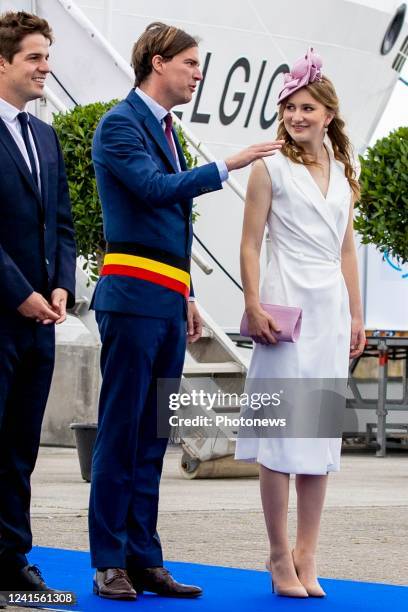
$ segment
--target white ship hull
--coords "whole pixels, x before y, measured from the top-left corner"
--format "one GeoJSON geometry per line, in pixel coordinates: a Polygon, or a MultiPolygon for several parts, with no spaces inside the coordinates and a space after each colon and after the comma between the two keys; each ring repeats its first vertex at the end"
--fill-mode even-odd
{"type": "MultiPolygon", "coordinates": [[[[160,20],[180,26],[199,38],[204,78],[192,102],[179,109],[183,123],[219,160],[249,143],[272,139],[276,131],[276,98],[282,83],[282,72],[311,45],[324,57],[324,71],[335,83],[341,102],[341,109],[357,152],[364,152],[396,84],[404,59],[398,52],[407,35],[407,23],[403,27],[389,53],[382,55],[380,49],[389,23],[400,3],[393,0],[314,0],[313,8],[302,0],[294,0],[289,4],[278,1],[251,0],[191,3],[180,0],[156,0],[152,2],[80,0],[75,3],[64,0],[40,0],[22,1],[0,0],[0,9],[15,8],[34,9],[52,24],[56,40],[51,52],[52,67],[63,88],[50,75],[48,82],[51,90],[68,109],[76,102],[83,104],[125,96],[133,84],[129,61],[132,45],[149,22],[160,20]]],[[[196,199],[199,215],[195,232],[225,268],[239,281],[239,248],[243,211],[243,202],[226,186],[222,191],[196,199]]],[[[241,291],[214,265],[214,273],[207,276],[194,265],[193,274],[196,292],[205,308],[226,331],[237,331],[243,304],[241,291]]],[[[249,170],[233,174],[244,190],[249,170]]],[[[196,242],[196,248],[208,261],[208,257],[196,242]]]]}

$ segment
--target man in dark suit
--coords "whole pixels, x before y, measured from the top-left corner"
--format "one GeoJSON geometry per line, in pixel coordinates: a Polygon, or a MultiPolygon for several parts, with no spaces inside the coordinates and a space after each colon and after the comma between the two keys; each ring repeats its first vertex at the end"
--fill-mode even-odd
{"type": "Polygon", "coordinates": [[[102,597],[135,600],[137,593],[146,590],[173,597],[196,597],[201,594],[201,588],[177,583],[164,567],[160,541],[156,530],[160,476],[167,440],[157,436],[157,379],[179,380],[182,372],[187,335],[191,343],[201,336],[201,320],[193,298],[190,283],[190,261],[192,237],[192,198],[219,189],[231,170],[246,166],[256,159],[272,154],[280,145],[272,142],[252,146],[224,161],[215,162],[188,171],[176,133],[172,128],[170,110],[176,105],[189,102],[202,76],[200,71],[197,41],[183,30],[160,23],[150,25],[135,44],[132,56],[137,88],[102,118],[94,137],[93,158],[103,213],[107,252],[93,301],[102,341],[101,366],[103,377],[99,408],[99,425],[93,460],[90,506],[90,537],[92,564],[97,570],[94,581],[94,591],[102,597]]]}
{"type": "Polygon", "coordinates": [[[49,71],[48,60],[52,34],[47,21],[30,14],[9,12],[0,16],[0,246],[0,577],[0,590],[44,591],[48,589],[38,568],[29,564],[26,556],[32,545],[30,522],[30,479],[38,453],[41,425],[53,373],[55,346],[55,326],[66,319],[66,306],[74,304],[75,247],[67,183],[62,155],[54,129],[24,110],[27,102],[42,97],[46,75],[49,71]]]}

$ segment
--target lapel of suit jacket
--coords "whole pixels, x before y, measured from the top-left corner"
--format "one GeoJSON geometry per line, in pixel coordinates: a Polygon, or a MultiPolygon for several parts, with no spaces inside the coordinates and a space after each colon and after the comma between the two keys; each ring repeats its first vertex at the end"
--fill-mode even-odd
{"type": "Polygon", "coordinates": [[[146,116],[144,122],[146,127],[164,154],[171,167],[174,172],[178,172],[178,169],[176,161],[165,136],[164,131],[162,127],[156,118],[149,112],[151,114],[146,116]]]}
{"type": "Polygon", "coordinates": [[[183,171],[187,170],[187,165],[183,150],[182,149],[180,142],[179,142],[176,130],[173,127],[173,136],[179,160],[181,170],[183,171]]]}
{"type": "Polygon", "coordinates": [[[144,116],[144,125],[161,150],[173,171],[178,172],[176,161],[165,136],[163,128],[159,122],[142,99],[136,94],[134,90],[131,90],[127,97],[127,101],[140,113],[144,116]]]}
{"type": "Polygon", "coordinates": [[[0,117],[0,138],[16,165],[18,169],[29,186],[32,190],[40,207],[42,207],[41,195],[30,171],[18,147],[3,120],[0,117]]]}
{"type": "Polygon", "coordinates": [[[30,115],[30,126],[35,144],[40,168],[41,194],[41,203],[45,213],[48,197],[48,167],[44,160],[45,160],[45,156],[43,152],[43,148],[41,143],[41,139],[38,128],[30,115]]]}
{"type": "MultiPolygon", "coordinates": [[[[179,142],[176,130],[173,127],[173,136],[179,161],[180,163],[180,168],[182,172],[188,170],[186,161],[180,142],[179,142]]],[[[192,209],[193,201],[192,199],[188,199],[183,201],[186,203],[187,211],[188,218],[190,218],[190,214],[192,209]]]]}

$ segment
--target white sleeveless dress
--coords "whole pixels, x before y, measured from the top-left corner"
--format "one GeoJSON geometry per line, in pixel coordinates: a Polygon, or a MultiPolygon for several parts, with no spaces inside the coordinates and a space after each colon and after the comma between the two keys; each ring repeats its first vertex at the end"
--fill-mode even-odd
{"type": "MultiPolygon", "coordinates": [[[[248,374],[249,379],[298,378],[348,378],[351,323],[348,293],[341,270],[341,247],[347,226],[351,200],[351,189],[345,176],[343,164],[336,160],[328,146],[330,158],[330,180],[326,199],[304,165],[294,163],[279,152],[275,155],[264,160],[272,181],[272,205],[267,221],[271,244],[270,260],[261,289],[261,302],[301,307],[303,311],[302,331],[297,343],[279,343],[275,345],[255,344],[248,374]]],[[[341,438],[252,438],[238,437],[235,458],[241,460],[256,461],[270,469],[281,472],[318,475],[340,470],[341,438]]]]}

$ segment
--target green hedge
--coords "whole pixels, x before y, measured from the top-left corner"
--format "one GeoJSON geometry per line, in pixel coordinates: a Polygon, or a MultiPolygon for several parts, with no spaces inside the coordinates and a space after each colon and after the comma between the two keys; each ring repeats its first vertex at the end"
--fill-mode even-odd
{"type": "Polygon", "coordinates": [[[401,263],[408,262],[408,127],[402,127],[392,132],[388,136],[377,141],[374,146],[368,148],[364,156],[360,157],[361,167],[360,183],[361,187],[361,199],[356,204],[357,213],[354,226],[361,236],[363,244],[374,244],[381,253],[386,252],[401,263]]]}

